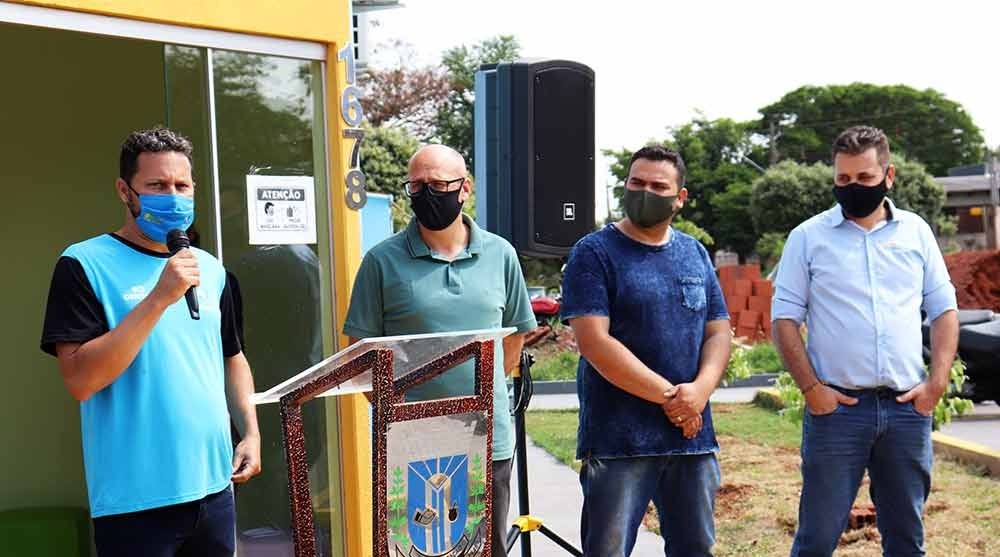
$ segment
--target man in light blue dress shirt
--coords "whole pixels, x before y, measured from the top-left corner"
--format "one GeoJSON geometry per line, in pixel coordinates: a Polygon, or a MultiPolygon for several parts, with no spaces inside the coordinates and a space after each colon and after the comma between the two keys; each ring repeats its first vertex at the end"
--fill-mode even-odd
{"type": "Polygon", "coordinates": [[[798,528],[791,552],[792,557],[830,557],[837,545],[866,469],[870,478],[870,494],[876,507],[884,554],[896,557],[924,555],[922,512],[930,487],[932,459],[931,432],[933,410],[947,387],[957,344],[958,326],[955,292],[929,224],[916,214],[896,208],[888,197],[895,175],[885,134],[872,126],[855,126],[843,132],[833,143],[836,206],[800,224],[789,234],[779,266],[772,309],[775,339],[786,365],[806,399],[801,455],[803,480],[798,528]],[[922,357],[921,330],[922,312],[932,321],[932,353],[929,375],[925,373],[922,357]],[[808,346],[803,342],[799,327],[804,321],[808,332],[808,346]]]}

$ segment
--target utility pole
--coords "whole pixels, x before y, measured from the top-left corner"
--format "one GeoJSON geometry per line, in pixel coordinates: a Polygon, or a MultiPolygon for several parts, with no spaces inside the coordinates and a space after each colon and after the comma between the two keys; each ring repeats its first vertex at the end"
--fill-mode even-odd
{"type": "Polygon", "coordinates": [[[986,216],[985,229],[986,227],[986,239],[987,249],[992,250],[997,250],[1000,246],[1000,214],[1000,176],[997,175],[1000,170],[1000,161],[998,161],[997,154],[989,153],[986,166],[990,185],[990,204],[984,212],[986,216]]]}
{"type": "Polygon", "coordinates": [[[772,115],[772,117],[769,122],[769,165],[771,166],[775,165],[778,161],[779,156],[776,143],[777,139],[777,135],[776,124],[772,115]]]}

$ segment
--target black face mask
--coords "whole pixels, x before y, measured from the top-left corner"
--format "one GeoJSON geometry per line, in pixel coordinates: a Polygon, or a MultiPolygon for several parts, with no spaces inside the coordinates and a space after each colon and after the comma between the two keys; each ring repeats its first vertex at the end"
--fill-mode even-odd
{"type": "Polygon", "coordinates": [[[834,186],[833,193],[840,206],[849,216],[857,218],[864,218],[872,214],[883,202],[888,191],[887,182],[887,172],[880,184],[873,186],[866,186],[855,182],[842,186],[834,186]]]}
{"type": "Polygon", "coordinates": [[[676,212],[674,205],[678,195],[660,196],[644,190],[631,190],[626,187],[623,199],[626,217],[640,228],[650,228],[671,220],[676,212]]]}
{"type": "Polygon", "coordinates": [[[410,195],[411,206],[420,224],[432,231],[440,231],[451,225],[460,214],[463,204],[458,198],[462,188],[444,193],[431,193],[429,188],[425,187],[415,195],[410,195]]]}

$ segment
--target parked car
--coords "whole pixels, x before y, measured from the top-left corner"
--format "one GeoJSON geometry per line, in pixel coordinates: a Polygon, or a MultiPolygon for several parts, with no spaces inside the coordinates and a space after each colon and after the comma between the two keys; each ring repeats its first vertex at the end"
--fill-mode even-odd
{"type": "MultiPolygon", "coordinates": [[[[560,300],[546,292],[545,286],[528,286],[529,298],[533,312],[539,325],[547,325],[551,326],[558,318],[561,306],[560,300]]],[[[560,296],[557,292],[556,296],[560,296]]]]}
{"type": "Polygon", "coordinates": [[[537,298],[544,297],[546,296],[546,288],[543,286],[527,286],[528,293],[529,295],[529,299],[533,300],[537,298]]]}
{"type": "MultiPolygon", "coordinates": [[[[958,310],[959,332],[958,354],[966,366],[966,374],[968,378],[965,395],[976,402],[987,400],[993,400],[1000,404],[1000,316],[988,309],[980,310],[958,310]]],[[[925,319],[922,327],[925,362],[930,360],[930,322],[925,319]]]]}

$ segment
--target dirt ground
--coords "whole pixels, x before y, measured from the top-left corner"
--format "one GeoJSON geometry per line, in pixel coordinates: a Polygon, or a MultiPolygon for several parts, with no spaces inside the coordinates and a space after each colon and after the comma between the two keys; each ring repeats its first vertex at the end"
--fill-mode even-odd
{"type": "MultiPolygon", "coordinates": [[[[742,555],[765,556],[788,555],[797,523],[796,515],[801,484],[798,478],[799,455],[797,449],[765,447],[735,437],[719,436],[720,444],[727,449],[720,455],[724,481],[716,498],[717,538],[716,555],[721,557],[742,555]]],[[[989,520],[987,531],[969,526],[982,522],[985,508],[980,509],[966,501],[956,500],[958,491],[969,476],[959,464],[938,461],[933,489],[925,513],[927,535],[926,546],[928,555],[948,557],[991,557],[997,555],[996,524],[989,520]]],[[[843,533],[836,553],[837,557],[881,557],[881,538],[874,524],[843,533]]],[[[863,508],[870,505],[867,476],[860,490],[856,507],[863,508]]],[[[645,518],[646,527],[658,532],[656,513],[651,510],[645,518]]]]}
{"type": "Polygon", "coordinates": [[[1000,251],[974,251],[950,254],[945,256],[945,262],[956,290],[959,308],[966,309],[976,309],[987,308],[1000,313],[1000,251]]]}
{"type": "Polygon", "coordinates": [[[563,325],[556,325],[554,329],[544,324],[526,336],[526,349],[534,356],[537,361],[551,357],[566,350],[577,351],[577,344],[571,328],[563,325]]]}
{"type": "MultiPolygon", "coordinates": [[[[713,553],[718,557],[780,557],[789,554],[797,522],[797,511],[801,485],[799,450],[800,430],[798,425],[771,411],[749,405],[720,405],[713,405],[713,415],[721,451],[719,456],[723,482],[716,500],[716,546],[713,553]]],[[[1000,479],[984,476],[983,470],[965,466],[943,458],[935,458],[932,491],[925,509],[925,534],[927,555],[934,557],[995,557],[1000,554],[1000,479]]],[[[534,442],[578,472],[578,462],[574,460],[578,416],[575,411],[528,411],[528,429],[534,442]]],[[[881,557],[880,537],[876,527],[870,524],[844,533],[834,557],[881,557]]],[[[855,508],[872,508],[866,479],[856,499],[855,508]]],[[[645,518],[646,527],[655,532],[660,531],[655,511],[651,507],[645,518]]]]}
{"type": "MultiPolygon", "coordinates": [[[[715,554],[720,557],[788,555],[797,523],[798,500],[801,489],[798,447],[756,444],[745,437],[719,435],[720,458],[723,480],[716,502],[717,543],[715,554]]],[[[934,482],[925,511],[926,547],[927,555],[938,557],[994,557],[1000,553],[1000,511],[996,507],[1000,493],[1000,481],[983,477],[970,469],[951,461],[937,459],[935,463],[934,482]]],[[[875,525],[867,525],[842,534],[836,557],[881,557],[881,538],[875,525]]],[[[868,493],[869,483],[866,475],[854,508],[873,508],[868,493]]],[[[656,513],[651,508],[646,517],[646,526],[658,532],[656,513]]]]}

